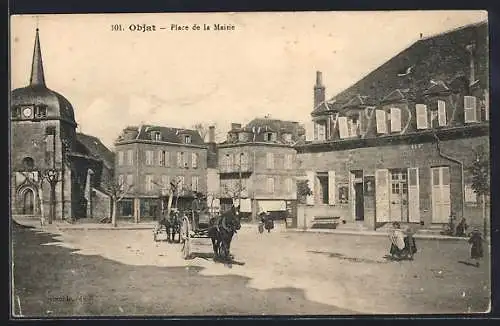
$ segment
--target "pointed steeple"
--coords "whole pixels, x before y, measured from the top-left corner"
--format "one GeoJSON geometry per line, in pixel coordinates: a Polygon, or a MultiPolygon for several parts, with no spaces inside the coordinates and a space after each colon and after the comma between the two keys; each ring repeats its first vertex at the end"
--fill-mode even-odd
{"type": "Polygon", "coordinates": [[[39,35],[39,30],[37,27],[36,33],[34,49],[32,63],[32,68],[30,80],[30,86],[45,86],[45,82],[44,75],[42,58],[40,46],[39,35]]]}

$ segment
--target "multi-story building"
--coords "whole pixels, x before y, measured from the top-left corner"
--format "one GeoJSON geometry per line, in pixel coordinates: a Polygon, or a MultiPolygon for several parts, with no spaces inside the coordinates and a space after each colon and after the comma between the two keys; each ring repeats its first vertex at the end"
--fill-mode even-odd
{"type": "Polygon", "coordinates": [[[314,195],[308,197],[309,215],[338,217],[349,222],[357,222],[373,229],[392,220],[427,225],[448,223],[451,216],[472,218],[477,199],[471,188],[472,178],[469,168],[475,158],[474,151],[481,147],[489,153],[488,32],[487,23],[480,23],[428,38],[422,38],[353,85],[329,100],[325,100],[325,88],[322,83],[322,74],[318,71],[314,91],[314,109],[311,114],[314,125],[314,140],[296,148],[314,195]]]}
{"type": "Polygon", "coordinates": [[[159,216],[162,203],[160,199],[165,197],[169,192],[170,185],[174,183],[178,191],[173,195],[179,208],[183,208],[189,205],[193,197],[193,192],[207,193],[207,147],[197,131],[191,130],[149,125],[142,125],[125,128],[115,143],[116,160],[115,175],[117,183],[125,186],[126,193],[121,201],[119,201],[117,213],[119,217],[134,217],[136,221],[143,217],[155,217],[159,216]]]}
{"type": "Polygon", "coordinates": [[[237,123],[233,123],[227,135],[227,140],[218,146],[218,152],[221,199],[221,209],[227,209],[236,199],[241,207],[241,212],[249,214],[253,213],[254,218],[259,211],[281,212],[286,210],[286,202],[296,200],[296,187],[297,165],[296,152],[293,146],[305,136],[305,129],[296,122],[264,118],[256,118],[243,127],[237,123]]]}
{"type": "Polygon", "coordinates": [[[12,90],[11,99],[10,147],[11,171],[11,201],[13,214],[40,216],[41,214],[58,219],[92,217],[110,217],[110,199],[106,191],[107,185],[112,178],[113,170],[113,154],[97,138],[75,132],[77,125],[71,103],[62,95],[50,89],[46,86],[38,28],[36,32],[30,81],[29,86],[12,90]]]}

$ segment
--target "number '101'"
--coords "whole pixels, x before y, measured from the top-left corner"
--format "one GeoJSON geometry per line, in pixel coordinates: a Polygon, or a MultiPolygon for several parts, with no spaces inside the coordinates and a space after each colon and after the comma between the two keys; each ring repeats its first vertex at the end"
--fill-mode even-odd
{"type": "Polygon", "coordinates": [[[115,24],[111,25],[111,31],[122,31],[122,28],[121,24],[115,24]]]}

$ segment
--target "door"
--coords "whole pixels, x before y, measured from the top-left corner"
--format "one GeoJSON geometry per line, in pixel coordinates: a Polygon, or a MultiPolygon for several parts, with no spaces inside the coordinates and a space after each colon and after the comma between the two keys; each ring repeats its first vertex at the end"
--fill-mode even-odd
{"type": "Polygon", "coordinates": [[[432,194],[432,223],[448,223],[450,218],[451,211],[450,188],[450,180],[449,167],[434,167],[431,174],[432,194]]]}
{"type": "Polygon", "coordinates": [[[392,170],[391,173],[391,181],[390,204],[390,220],[393,221],[405,222],[408,221],[408,190],[407,175],[406,170],[392,170]]]}
{"type": "Polygon", "coordinates": [[[33,215],[34,213],[34,194],[32,190],[30,189],[26,189],[23,193],[23,195],[22,200],[23,198],[22,214],[27,215],[33,215]]]}
{"type": "Polygon", "coordinates": [[[364,219],[364,200],[363,187],[363,183],[356,183],[354,187],[355,193],[355,219],[358,221],[363,221],[364,219]]]}
{"type": "Polygon", "coordinates": [[[386,169],[380,169],[376,171],[375,177],[376,189],[375,195],[376,197],[376,222],[390,222],[389,201],[389,171],[386,169]]]}

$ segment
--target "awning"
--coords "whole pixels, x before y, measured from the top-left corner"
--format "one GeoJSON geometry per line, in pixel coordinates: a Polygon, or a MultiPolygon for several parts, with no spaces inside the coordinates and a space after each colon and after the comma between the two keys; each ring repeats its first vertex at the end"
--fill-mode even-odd
{"type": "Polygon", "coordinates": [[[286,209],[286,203],[285,201],[277,200],[268,200],[264,201],[259,201],[258,204],[258,212],[271,211],[285,211],[286,209]]]}

